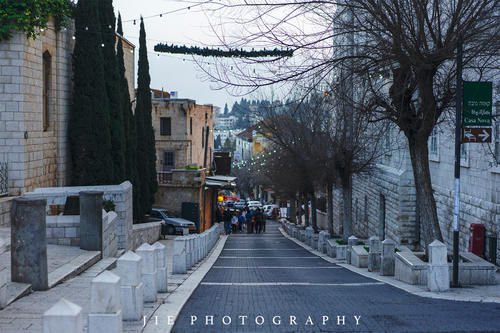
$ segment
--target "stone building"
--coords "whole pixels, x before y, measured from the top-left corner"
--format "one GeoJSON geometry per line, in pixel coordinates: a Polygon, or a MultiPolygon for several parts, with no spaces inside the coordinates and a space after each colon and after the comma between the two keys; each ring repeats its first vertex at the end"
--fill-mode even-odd
{"type": "MultiPolygon", "coordinates": [[[[411,163],[406,139],[395,127],[385,133],[385,153],[371,173],[353,177],[353,232],[359,236],[366,237],[376,235],[382,238],[390,238],[401,244],[416,247],[423,242],[420,232],[419,216],[416,210],[416,194],[411,163]]],[[[497,236],[497,258],[500,258],[500,182],[500,105],[499,101],[500,85],[496,83],[493,94],[493,99],[496,104],[493,108],[493,136],[491,144],[467,143],[462,145],[460,197],[461,201],[460,224],[460,251],[467,251],[470,237],[470,223],[480,223],[485,226],[487,235],[497,236]]],[[[429,153],[431,177],[437,208],[439,222],[443,236],[447,245],[451,249],[453,234],[452,224],[453,219],[454,171],[454,124],[443,123],[435,128],[429,140],[429,153]]],[[[342,217],[341,189],[337,189],[334,195],[334,216],[336,232],[340,232],[342,217]]]]}
{"type": "Polygon", "coordinates": [[[197,105],[194,100],[186,99],[171,99],[167,96],[161,97],[159,90],[153,90],[153,110],[152,117],[156,143],[157,171],[169,171],[175,169],[185,169],[187,165],[210,168],[210,164],[214,148],[213,125],[213,107],[208,105],[197,105]]]}
{"type": "Polygon", "coordinates": [[[253,155],[253,146],[252,129],[250,128],[239,133],[236,137],[236,148],[234,154],[234,160],[237,162],[251,159],[253,155]]]}
{"type": "MultiPolygon", "coordinates": [[[[6,194],[13,196],[22,194],[40,187],[64,186],[68,184],[70,161],[67,130],[71,103],[72,83],[72,54],[74,46],[73,27],[68,27],[56,32],[52,19],[47,27],[35,40],[29,39],[21,32],[16,32],[10,40],[0,42],[0,162],[6,162],[8,181],[6,194]]],[[[134,90],[134,58],[135,46],[123,39],[126,74],[132,99],[134,90]]]]}

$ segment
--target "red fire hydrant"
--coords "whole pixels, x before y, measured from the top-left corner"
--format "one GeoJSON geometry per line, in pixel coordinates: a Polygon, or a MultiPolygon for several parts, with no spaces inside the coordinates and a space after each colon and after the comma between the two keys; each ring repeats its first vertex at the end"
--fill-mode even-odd
{"type": "Polygon", "coordinates": [[[476,255],[482,257],[484,257],[484,241],[485,229],[484,225],[480,224],[471,224],[470,227],[471,235],[469,241],[469,252],[471,252],[476,255]]]}

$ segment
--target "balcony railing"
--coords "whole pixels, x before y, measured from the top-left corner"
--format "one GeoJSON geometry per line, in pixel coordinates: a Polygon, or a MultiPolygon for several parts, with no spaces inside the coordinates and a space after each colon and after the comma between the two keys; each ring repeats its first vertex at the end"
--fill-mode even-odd
{"type": "Polygon", "coordinates": [[[8,184],[8,166],[7,162],[0,162],[0,196],[3,196],[8,195],[9,191],[8,184]]]}
{"type": "Polygon", "coordinates": [[[172,182],[173,178],[173,172],[171,171],[161,171],[157,172],[157,178],[158,184],[162,185],[169,184],[172,182]]]}

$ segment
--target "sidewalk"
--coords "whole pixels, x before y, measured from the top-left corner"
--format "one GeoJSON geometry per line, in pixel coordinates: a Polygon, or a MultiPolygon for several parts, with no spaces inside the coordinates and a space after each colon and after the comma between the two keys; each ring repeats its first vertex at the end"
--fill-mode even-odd
{"type": "Polygon", "coordinates": [[[393,277],[389,276],[382,276],[375,272],[368,272],[367,269],[359,268],[345,263],[345,260],[340,260],[332,258],[314,249],[300,241],[291,237],[285,233],[280,226],[281,233],[287,238],[306,249],[312,253],[331,263],[335,263],[343,267],[361,275],[388,284],[412,294],[423,297],[438,299],[458,301],[483,302],[500,303],[500,272],[496,271],[496,285],[478,286],[466,286],[462,288],[452,288],[448,291],[444,292],[431,292],[427,290],[426,286],[420,285],[410,285],[397,280],[393,277]]]}
{"type": "MultiPolygon", "coordinates": [[[[85,329],[88,324],[88,315],[90,308],[91,280],[105,270],[115,267],[117,258],[106,258],[99,261],[79,275],[46,291],[36,291],[13,302],[0,312],[0,332],[5,333],[29,332],[38,333],[42,331],[42,314],[62,298],[66,299],[82,307],[82,311],[85,329]]],[[[168,236],[166,240],[160,240],[167,248],[167,260],[169,293],[158,293],[157,303],[144,303],[144,314],[149,321],[157,309],[163,304],[169,302],[169,308],[172,295],[176,295],[179,288],[201,266],[211,258],[212,250],[208,256],[185,274],[172,275],[173,255],[173,236],[168,236]]],[[[71,256],[79,253],[70,247],[64,246],[50,246],[51,251],[60,255],[53,255],[49,265],[52,269],[64,267],[71,256]],[[67,255],[63,255],[64,250],[68,250],[67,255]]],[[[142,332],[144,326],[142,321],[128,322],[123,321],[123,332],[142,332]]],[[[0,260],[5,261],[4,254],[0,255],[0,260]]],[[[214,248],[218,247],[222,237],[214,248]]],[[[10,263],[10,251],[8,257],[10,263]]],[[[189,298],[190,292],[186,299],[189,298]]]]}

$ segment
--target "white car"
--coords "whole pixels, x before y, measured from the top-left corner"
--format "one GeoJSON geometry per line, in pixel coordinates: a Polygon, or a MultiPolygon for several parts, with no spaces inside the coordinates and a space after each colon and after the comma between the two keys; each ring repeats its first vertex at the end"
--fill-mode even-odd
{"type": "Polygon", "coordinates": [[[274,204],[270,204],[272,205],[265,205],[263,206],[264,212],[265,215],[270,218],[273,216],[273,211],[277,212],[278,210],[279,212],[279,206],[274,204]]]}
{"type": "Polygon", "coordinates": [[[247,207],[251,210],[255,210],[257,208],[262,208],[262,206],[261,202],[257,201],[249,201],[247,207]]]}

